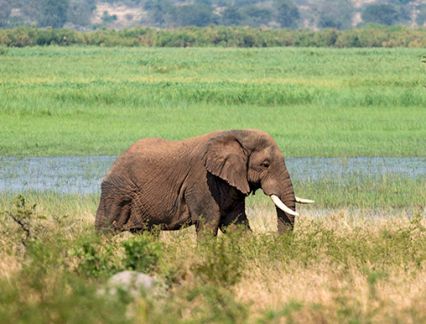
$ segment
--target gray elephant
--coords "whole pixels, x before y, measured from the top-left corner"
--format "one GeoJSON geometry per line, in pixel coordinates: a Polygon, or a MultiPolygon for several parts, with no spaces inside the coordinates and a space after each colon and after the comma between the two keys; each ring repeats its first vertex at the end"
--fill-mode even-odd
{"type": "Polygon", "coordinates": [[[216,235],[219,228],[224,232],[230,224],[240,224],[250,230],[245,210],[245,198],[251,193],[261,188],[265,194],[271,197],[276,206],[279,233],[293,229],[296,213],[295,202],[310,203],[314,201],[296,197],[294,193],[292,183],[284,161],[284,157],[276,143],[270,135],[260,130],[233,130],[216,132],[180,141],[172,141],[156,138],[140,139],[118,158],[102,182],[100,202],[96,215],[96,230],[137,231],[149,230],[156,226],[163,230],[177,230],[184,226],[195,225],[197,233],[209,233],[216,235]]]}

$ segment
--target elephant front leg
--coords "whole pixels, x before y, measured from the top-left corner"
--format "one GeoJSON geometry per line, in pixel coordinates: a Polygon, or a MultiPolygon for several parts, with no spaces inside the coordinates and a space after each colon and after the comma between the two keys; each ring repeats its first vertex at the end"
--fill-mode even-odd
{"type": "Polygon", "coordinates": [[[189,197],[189,206],[192,222],[196,228],[197,238],[199,239],[204,236],[216,236],[218,232],[221,216],[220,208],[216,202],[212,199],[203,199],[199,201],[191,203],[191,199],[189,197]]]}
{"type": "Polygon", "coordinates": [[[217,213],[217,215],[212,215],[211,211],[208,216],[206,216],[200,215],[195,223],[196,231],[197,235],[197,239],[208,236],[217,236],[218,231],[220,222],[220,213],[217,213]]]}
{"type": "Polygon", "coordinates": [[[244,230],[251,231],[251,230],[247,216],[245,212],[245,201],[243,200],[237,204],[235,208],[229,211],[222,217],[219,225],[222,232],[225,233],[230,230],[237,229],[235,228],[240,228],[244,230]]]}

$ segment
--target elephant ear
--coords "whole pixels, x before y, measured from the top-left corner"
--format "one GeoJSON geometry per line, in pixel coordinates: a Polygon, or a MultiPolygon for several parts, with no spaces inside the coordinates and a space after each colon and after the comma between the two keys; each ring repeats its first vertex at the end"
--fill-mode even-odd
{"type": "Polygon", "coordinates": [[[210,139],[207,144],[207,148],[205,156],[205,166],[208,171],[214,175],[217,176],[226,181],[232,186],[236,188],[244,194],[248,194],[250,191],[249,185],[247,179],[247,170],[248,158],[242,146],[235,136],[228,134],[230,135],[223,135],[210,139]]]}

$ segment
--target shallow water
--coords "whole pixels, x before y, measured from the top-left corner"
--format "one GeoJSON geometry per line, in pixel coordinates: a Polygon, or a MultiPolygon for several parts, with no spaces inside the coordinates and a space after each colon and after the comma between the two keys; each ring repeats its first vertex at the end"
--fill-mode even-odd
{"type": "MultiPolygon", "coordinates": [[[[45,191],[51,191],[61,193],[75,193],[86,194],[99,192],[102,178],[116,158],[111,156],[89,156],[85,157],[40,157],[24,158],[0,157],[0,192],[45,191]]],[[[326,178],[330,178],[339,181],[355,176],[395,176],[413,178],[426,176],[426,158],[412,157],[397,158],[381,157],[358,157],[356,158],[287,158],[286,163],[293,180],[300,181],[315,181],[326,178]]]]}

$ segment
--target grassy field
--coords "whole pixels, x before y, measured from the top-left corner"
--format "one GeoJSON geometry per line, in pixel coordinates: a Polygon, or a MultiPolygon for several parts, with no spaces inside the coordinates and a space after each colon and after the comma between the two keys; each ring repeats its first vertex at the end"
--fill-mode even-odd
{"type": "MultiPolygon", "coordinates": [[[[347,209],[364,210],[368,213],[375,210],[389,211],[394,210],[403,210],[409,212],[424,208],[426,197],[426,179],[424,175],[416,178],[394,177],[388,175],[380,176],[365,176],[357,177],[353,175],[346,178],[334,178],[328,177],[317,180],[310,180],[302,181],[294,177],[293,182],[296,194],[314,199],[316,204],[299,206],[304,210],[314,211],[318,210],[322,211],[342,208],[347,209]]],[[[93,194],[60,194],[53,191],[57,188],[53,187],[48,191],[38,192],[34,191],[24,192],[26,196],[36,203],[41,202],[50,213],[60,212],[74,215],[79,214],[82,205],[94,215],[99,199],[100,184],[99,191],[93,194]],[[73,205],[76,209],[69,210],[73,205]]],[[[247,197],[247,206],[251,208],[256,207],[268,208],[273,213],[273,206],[269,197],[263,194],[262,190],[258,190],[255,195],[247,197]]],[[[15,197],[17,193],[0,192],[0,211],[3,204],[5,206],[15,197]]],[[[28,177],[21,181],[31,181],[28,177]]],[[[69,182],[74,181],[70,176],[69,182]]]]}
{"type": "MultiPolygon", "coordinates": [[[[235,232],[196,244],[194,228],[157,235],[133,235],[124,233],[113,237],[96,235],[93,226],[99,195],[63,195],[52,192],[26,192],[24,198],[6,191],[0,195],[0,323],[171,323],[384,323],[426,323],[426,224],[425,220],[426,182],[424,175],[416,178],[383,175],[359,176],[351,174],[344,178],[333,177],[310,180],[293,179],[296,193],[317,200],[315,205],[301,207],[294,232],[281,236],[274,235],[276,224],[274,208],[269,199],[259,192],[248,199],[247,212],[254,233],[235,232]],[[158,280],[159,286],[136,297],[123,292],[113,295],[103,293],[112,274],[125,269],[147,272],[158,280]]],[[[178,139],[219,129],[238,128],[261,128],[271,133],[288,156],[367,156],[426,157],[426,64],[422,63],[423,49],[296,49],[288,48],[248,49],[194,48],[180,49],[72,47],[0,48],[0,156],[117,155],[139,137],[154,136],[178,139]]]]}
{"type": "Polygon", "coordinates": [[[203,48],[169,49],[75,47],[2,49],[0,57],[0,155],[19,156],[78,155],[118,154],[136,139],[147,136],[159,136],[178,139],[219,129],[240,128],[260,128],[272,133],[288,156],[426,156],[426,103],[425,80],[426,64],[422,63],[423,49],[296,49],[288,48],[240,49],[203,48]]]}
{"type": "Polygon", "coordinates": [[[327,217],[319,217],[308,212],[298,220],[294,233],[281,236],[271,235],[274,214],[258,206],[255,215],[250,218],[255,234],[235,232],[196,244],[194,229],[190,228],[174,233],[162,233],[159,237],[147,235],[96,236],[93,229],[93,215],[90,201],[68,204],[62,200],[40,200],[35,208],[33,198],[21,199],[15,203],[2,201],[0,239],[0,321],[4,323],[18,322],[81,323],[168,323],[172,322],[209,323],[319,323],[422,323],[426,321],[426,274],[425,270],[426,248],[426,223],[420,213],[415,213],[410,220],[404,214],[378,217],[355,217],[346,210],[328,213],[327,217]],[[152,291],[138,295],[99,293],[106,290],[108,277],[123,269],[139,270],[153,275],[158,281],[157,287],[152,291]],[[13,218],[21,220],[29,234],[13,218]]]}

